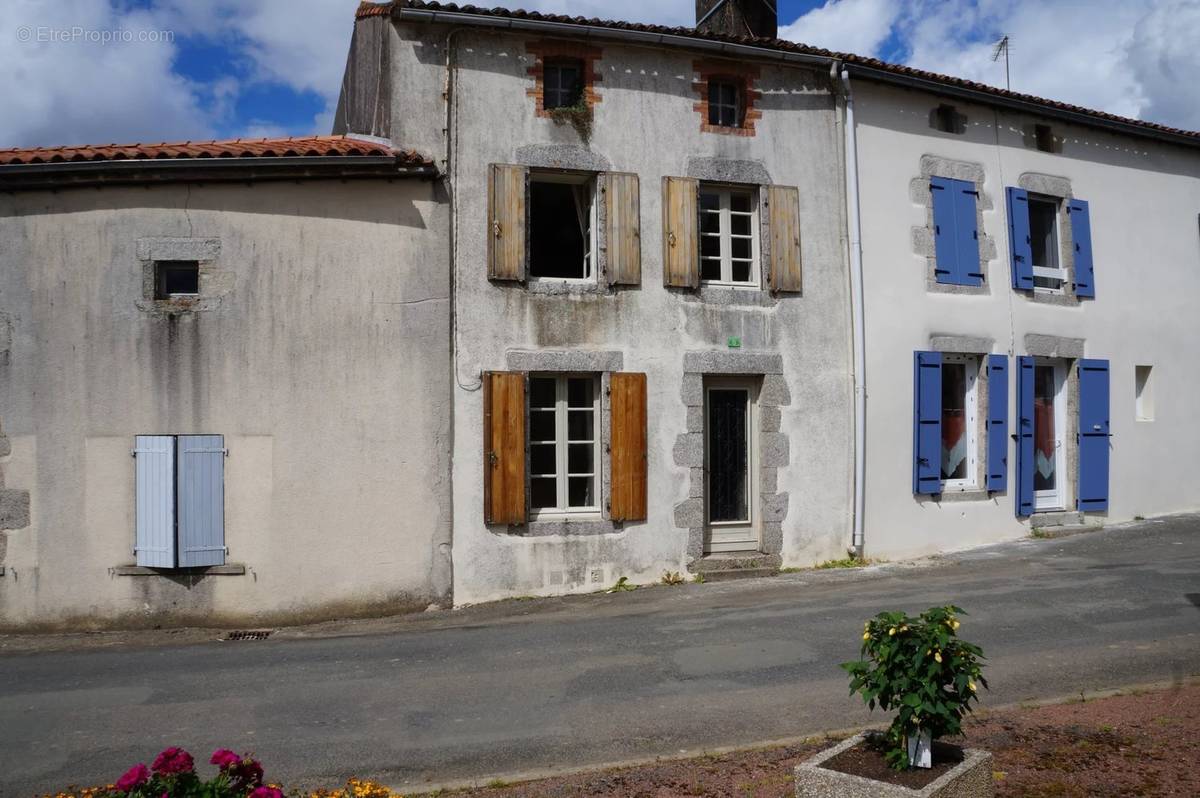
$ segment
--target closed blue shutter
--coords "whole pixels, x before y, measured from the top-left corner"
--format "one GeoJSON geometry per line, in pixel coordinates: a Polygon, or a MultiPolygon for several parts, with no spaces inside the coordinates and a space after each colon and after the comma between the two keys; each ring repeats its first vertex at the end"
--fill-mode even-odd
{"type": "Polygon", "coordinates": [[[972,182],[933,176],[929,182],[932,197],[935,240],[935,279],[940,283],[974,286],[982,285],[983,277],[979,264],[978,233],[976,221],[976,203],[978,194],[972,182]]]}
{"type": "Polygon", "coordinates": [[[1075,279],[1075,294],[1079,297],[1095,297],[1094,269],[1089,206],[1085,200],[1072,199],[1068,204],[1068,210],[1074,247],[1075,279]]]}
{"type": "Polygon", "coordinates": [[[1034,436],[1034,357],[1018,356],[1017,361],[1018,372],[1016,381],[1017,417],[1017,475],[1016,516],[1031,516],[1034,509],[1034,479],[1035,459],[1034,436]]]}
{"type": "Polygon", "coordinates": [[[1006,355],[990,354],[987,360],[988,397],[987,420],[987,462],[986,487],[988,491],[997,492],[1007,490],[1008,420],[1008,359],[1006,355]]]}
{"type": "Polygon", "coordinates": [[[1080,511],[1098,511],[1108,509],[1109,456],[1110,425],[1109,420],[1110,396],[1109,373],[1109,360],[1081,359],[1078,366],[1079,386],[1079,430],[1078,437],[1079,459],[1079,486],[1077,506],[1080,511]]]}
{"type": "Polygon", "coordinates": [[[914,494],[938,494],[942,493],[941,476],[941,352],[917,351],[914,355],[914,494]]]}
{"type": "Polygon", "coordinates": [[[178,437],[178,507],[179,567],[199,567],[225,564],[225,549],[223,519],[224,496],[223,491],[223,469],[225,456],[222,435],[184,435],[178,437]]]}
{"type": "Polygon", "coordinates": [[[141,566],[160,568],[175,568],[175,440],[173,436],[135,436],[135,488],[136,492],[135,543],[136,563],[141,566]]]}
{"type": "Polygon", "coordinates": [[[983,276],[980,267],[976,206],[978,194],[973,183],[968,181],[954,180],[954,191],[956,218],[956,244],[958,252],[959,280],[958,285],[981,286],[983,282],[983,276]]]}
{"type": "Polygon", "coordinates": [[[1021,188],[1010,187],[1006,189],[1009,221],[1011,267],[1013,288],[1023,290],[1032,290],[1034,286],[1028,198],[1027,192],[1021,188]]]}

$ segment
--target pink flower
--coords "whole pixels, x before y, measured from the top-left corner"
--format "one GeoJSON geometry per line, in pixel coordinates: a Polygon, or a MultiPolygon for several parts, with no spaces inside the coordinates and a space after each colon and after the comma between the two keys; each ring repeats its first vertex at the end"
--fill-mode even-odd
{"type": "Polygon", "coordinates": [[[130,769],[116,781],[115,787],[118,791],[127,793],[147,782],[150,777],[150,772],[145,764],[139,763],[130,769]]]}
{"type": "Polygon", "coordinates": [[[260,763],[250,757],[246,757],[233,765],[228,771],[229,775],[240,788],[257,787],[262,784],[263,774],[263,769],[260,763]]]}
{"type": "Polygon", "coordinates": [[[284,798],[282,791],[277,788],[268,786],[259,786],[250,793],[247,798],[284,798]]]}
{"type": "Polygon", "coordinates": [[[183,749],[176,747],[169,747],[160,753],[151,766],[154,772],[166,775],[194,772],[194,761],[191,755],[183,749]]]}
{"type": "Polygon", "coordinates": [[[230,749],[218,749],[212,755],[210,759],[210,764],[217,765],[220,770],[224,771],[237,764],[241,761],[241,757],[230,749]]]}

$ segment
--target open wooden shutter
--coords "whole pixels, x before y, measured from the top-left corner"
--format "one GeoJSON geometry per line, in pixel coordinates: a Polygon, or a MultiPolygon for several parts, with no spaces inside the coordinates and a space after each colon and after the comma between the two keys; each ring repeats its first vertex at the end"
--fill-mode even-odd
{"type": "Polygon", "coordinates": [[[137,565],[158,568],[174,568],[176,564],[175,521],[175,440],[174,436],[149,435],[135,437],[136,505],[135,555],[137,565]]]}
{"type": "Polygon", "coordinates": [[[991,492],[1007,491],[1008,419],[1008,356],[1003,354],[992,354],[987,356],[987,416],[986,489],[991,492]]]}
{"type": "Polygon", "coordinates": [[[941,430],[941,373],[942,357],[940,352],[918,351],[914,353],[914,494],[938,494],[942,493],[941,474],[941,451],[942,447],[941,430]]]}
{"type": "Polygon", "coordinates": [[[613,521],[639,521],[647,518],[647,432],[646,377],[644,373],[617,372],[610,374],[611,449],[611,485],[610,516],[613,521]]]}
{"type": "Polygon", "coordinates": [[[801,246],[799,204],[799,191],[797,187],[771,185],[767,188],[768,220],[770,244],[769,287],[773,292],[802,292],[801,246]]]}
{"type": "Polygon", "coordinates": [[[1109,370],[1109,360],[1081,359],[1078,366],[1079,388],[1079,425],[1078,438],[1079,460],[1079,484],[1077,508],[1082,511],[1100,511],[1108,509],[1109,479],[1110,399],[1109,370]]]}
{"type": "Polygon", "coordinates": [[[526,374],[519,372],[485,372],[483,380],[484,423],[484,522],[491,524],[523,524],[526,520],[526,470],[525,455],[526,445],[525,414],[526,374]]]}
{"type": "Polygon", "coordinates": [[[488,199],[488,278],[499,280],[525,280],[527,219],[526,204],[528,169],[523,166],[491,164],[489,168],[488,199]]]}
{"type": "Polygon", "coordinates": [[[697,179],[678,177],[663,177],[663,238],[664,254],[663,261],[664,285],[671,287],[695,288],[699,286],[698,211],[698,199],[699,183],[697,179]]]}
{"type": "Polygon", "coordinates": [[[1077,297],[1095,297],[1095,288],[1089,205],[1085,200],[1073,199],[1068,202],[1068,214],[1070,219],[1074,253],[1075,293],[1077,297]]]}
{"type": "Polygon", "coordinates": [[[180,567],[197,567],[221,565],[225,563],[224,508],[224,471],[225,451],[222,435],[182,435],[177,438],[178,460],[177,472],[178,540],[178,563],[180,567]]]}
{"type": "Polygon", "coordinates": [[[1021,290],[1033,290],[1034,286],[1028,196],[1025,190],[1009,186],[1006,190],[1009,221],[1010,257],[1013,288],[1021,290]]]}
{"type": "Polygon", "coordinates": [[[1035,362],[1033,357],[1020,355],[1017,359],[1018,370],[1016,384],[1017,412],[1017,492],[1015,505],[1017,516],[1031,516],[1034,509],[1034,476],[1035,462],[1034,427],[1034,382],[1035,362]]]}
{"type": "Polygon", "coordinates": [[[639,181],[637,174],[609,172],[601,175],[601,187],[606,215],[606,264],[608,284],[637,285],[641,282],[639,181]]]}

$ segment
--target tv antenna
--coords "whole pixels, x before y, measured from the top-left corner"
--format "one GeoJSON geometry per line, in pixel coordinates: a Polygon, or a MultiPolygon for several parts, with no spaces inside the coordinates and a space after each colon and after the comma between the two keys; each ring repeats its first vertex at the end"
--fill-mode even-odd
{"type": "Polygon", "coordinates": [[[1005,35],[994,45],[991,56],[991,61],[996,62],[1003,53],[1005,63],[1006,90],[1011,90],[1009,65],[1010,43],[1009,35],[1005,35]]]}

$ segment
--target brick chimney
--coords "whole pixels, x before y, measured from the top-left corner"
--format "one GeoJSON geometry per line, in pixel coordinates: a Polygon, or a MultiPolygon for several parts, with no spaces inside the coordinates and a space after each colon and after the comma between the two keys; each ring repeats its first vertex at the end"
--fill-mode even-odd
{"type": "Polygon", "coordinates": [[[775,8],[775,0],[696,0],[696,28],[699,32],[711,34],[746,37],[776,38],[778,30],[777,12],[775,8]]]}

